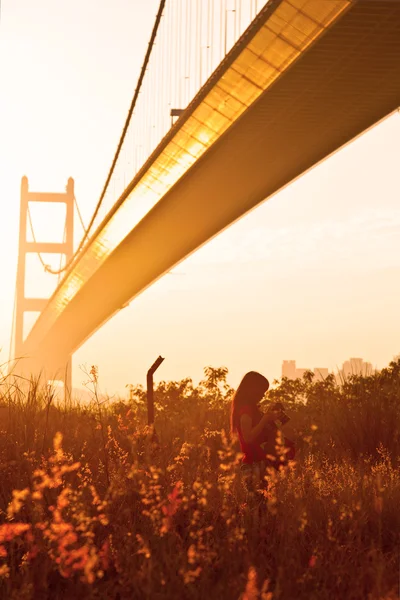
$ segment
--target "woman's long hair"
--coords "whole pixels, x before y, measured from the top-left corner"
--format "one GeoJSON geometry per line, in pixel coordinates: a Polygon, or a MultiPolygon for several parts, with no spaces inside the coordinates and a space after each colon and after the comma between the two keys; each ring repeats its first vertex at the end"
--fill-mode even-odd
{"type": "Polygon", "coordinates": [[[264,376],[257,372],[251,371],[244,376],[232,400],[231,417],[231,429],[232,435],[237,430],[238,424],[238,415],[240,407],[247,405],[256,405],[263,397],[266,392],[269,388],[269,381],[264,376]]]}

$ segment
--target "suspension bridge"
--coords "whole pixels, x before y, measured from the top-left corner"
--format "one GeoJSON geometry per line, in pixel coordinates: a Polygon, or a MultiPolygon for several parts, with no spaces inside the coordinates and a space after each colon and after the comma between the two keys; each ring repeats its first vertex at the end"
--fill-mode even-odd
{"type": "Polygon", "coordinates": [[[73,352],[103,324],[170,269],[253,208],[396,110],[400,104],[400,2],[389,0],[271,0],[265,3],[252,0],[165,0],[160,3],[147,52],[119,144],[102,193],[84,237],[74,253],[71,245],[74,209],[73,182],[69,182],[66,193],[48,197],[30,192],[26,178],[22,181],[20,245],[13,355],[18,358],[17,370],[31,373],[43,370],[54,378],[64,370],[73,352]],[[47,270],[61,277],[53,295],[47,300],[24,298],[25,256],[29,252],[45,253],[50,248],[26,242],[27,211],[31,199],[41,201],[59,201],[67,204],[66,241],[51,250],[65,255],[61,268],[45,266],[47,270]],[[40,315],[25,339],[22,332],[23,312],[40,309],[40,315]]]}

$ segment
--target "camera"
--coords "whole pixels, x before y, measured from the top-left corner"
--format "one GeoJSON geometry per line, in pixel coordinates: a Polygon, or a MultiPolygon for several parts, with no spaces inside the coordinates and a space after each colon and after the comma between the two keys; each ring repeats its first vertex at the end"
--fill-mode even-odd
{"type": "Polygon", "coordinates": [[[281,426],[287,423],[290,419],[286,414],[284,411],[284,407],[282,403],[278,402],[275,402],[271,407],[272,410],[278,412],[278,420],[281,426]]]}

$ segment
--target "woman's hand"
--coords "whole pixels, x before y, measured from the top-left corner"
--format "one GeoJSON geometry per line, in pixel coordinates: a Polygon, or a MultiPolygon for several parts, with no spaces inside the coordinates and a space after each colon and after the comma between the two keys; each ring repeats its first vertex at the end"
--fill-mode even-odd
{"type": "Polygon", "coordinates": [[[242,415],[240,419],[240,425],[244,441],[247,443],[252,443],[262,432],[265,426],[279,419],[280,411],[271,409],[264,413],[259,422],[256,426],[252,427],[252,420],[250,416],[246,414],[242,415]]]}
{"type": "Polygon", "coordinates": [[[274,409],[270,409],[263,415],[262,420],[264,425],[269,424],[279,419],[280,413],[280,411],[272,410],[274,409]]]}

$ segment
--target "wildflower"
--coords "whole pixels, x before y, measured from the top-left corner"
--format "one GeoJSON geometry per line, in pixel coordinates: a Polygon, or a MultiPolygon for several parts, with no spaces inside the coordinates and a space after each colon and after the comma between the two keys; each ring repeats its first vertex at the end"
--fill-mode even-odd
{"type": "Polygon", "coordinates": [[[172,518],[177,511],[183,500],[179,497],[182,485],[180,481],[175,484],[173,491],[168,496],[169,504],[162,506],[162,510],[164,517],[162,520],[161,535],[169,531],[172,525],[172,518]]]}
{"type": "Polygon", "coordinates": [[[185,571],[187,572],[180,571],[183,575],[183,579],[185,584],[193,583],[200,575],[202,571],[202,569],[199,565],[196,569],[185,571]]]}
{"type": "Polygon", "coordinates": [[[0,578],[6,577],[5,578],[9,577],[10,568],[6,565],[2,565],[0,568],[0,578]]]}
{"type": "Polygon", "coordinates": [[[14,538],[19,536],[30,530],[31,526],[29,524],[21,523],[7,523],[0,526],[0,543],[12,541],[14,538]]]}
{"type": "Polygon", "coordinates": [[[53,442],[53,446],[54,450],[56,453],[62,450],[62,443],[63,437],[62,433],[58,432],[57,432],[54,438],[53,442]]]}
{"type": "Polygon", "coordinates": [[[316,566],[317,558],[315,555],[312,555],[309,560],[308,566],[311,568],[314,568],[316,566]]]}
{"type": "Polygon", "coordinates": [[[92,365],[92,366],[89,373],[92,378],[92,382],[95,383],[97,383],[98,379],[98,367],[94,365],[92,365]]]}
{"type": "Polygon", "coordinates": [[[187,555],[188,559],[188,563],[192,565],[195,564],[196,560],[196,550],[194,545],[193,544],[188,548],[187,555]]]}
{"type": "Polygon", "coordinates": [[[7,514],[9,519],[13,519],[14,515],[18,514],[30,492],[29,488],[26,488],[22,490],[13,490],[12,494],[13,498],[9,505],[7,509],[7,514]]]}
{"type": "Polygon", "coordinates": [[[258,600],[259,595],[259,591],[257,585],[257,573],[254,567],[252,565],[249,569],[248,574],[246,586],[245,590],[242,596],[241,600],[258,600]]]}
{"type": "Polygon", "coordinates": [[[139,554],[143,554],[147,560],[148,559],[152,556],[151,555],[150,549],[147,543],[145,542],[143,537],[139,534],[137,534],[136,537],[137,540],[140,545],[140,547],[137,553],[139,554]]]}

